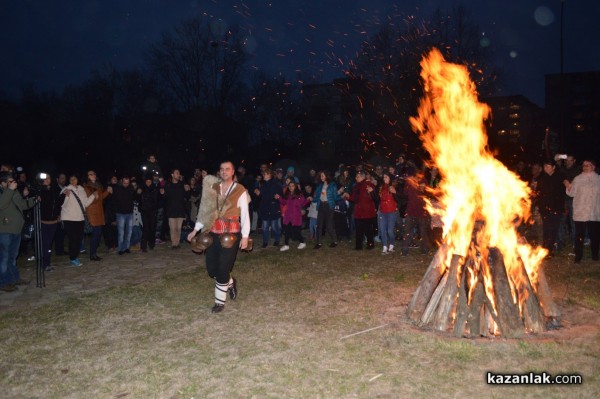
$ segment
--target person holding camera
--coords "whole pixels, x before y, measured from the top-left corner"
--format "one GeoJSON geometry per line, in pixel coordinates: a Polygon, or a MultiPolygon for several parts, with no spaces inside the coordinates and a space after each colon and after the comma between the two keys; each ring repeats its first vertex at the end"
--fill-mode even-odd
{"type": "Polygon", "coordinates": [[[7,292],[14,291],[18,289],[17,285],[23,285],[29,283],[20,277],[19,271],[16,265],[16,260],[19,250],[21,239],[21,233],[24,223],[23,211],[31,208],[34,206],[36,199],[32,198],[25,199],[17,189],[17,184],[11,172],[0,172],[0,290],[7,292]]]}

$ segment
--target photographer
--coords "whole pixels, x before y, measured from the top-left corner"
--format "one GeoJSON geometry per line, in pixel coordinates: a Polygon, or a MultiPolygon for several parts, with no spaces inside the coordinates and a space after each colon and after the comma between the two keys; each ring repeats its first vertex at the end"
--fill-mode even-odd
{"type": "Polygon", "coordinates": [[[21,233],[24,222],[23,211],[32,207],[35,203],[35,198],[24,199],[17,189],[17,183],[10,172],[0,172],[0,290],[8,292],[14,291],[18,289],[17,285],[27,284],[28,283],[20,278],[19,271],[16,265],[16,259],[18,254],[21,238],[21,233]]]}

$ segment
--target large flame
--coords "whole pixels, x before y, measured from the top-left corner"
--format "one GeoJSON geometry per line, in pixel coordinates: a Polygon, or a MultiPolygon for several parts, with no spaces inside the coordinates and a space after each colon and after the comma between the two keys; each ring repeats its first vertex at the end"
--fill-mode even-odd
{"type": "Polygon", "coordinates": [[[412,127],[420,136],[433,161],[443,176],[439,189],[438,207],[428,203],[428,210],[441,216],[444,225],[443,240],[449,253],[480,260],[469,267],[467,277],[471,282],[470,286],[474,288],[477,277],[481,275],[488,296],[495,307],[486,248],[496,247],[502,253],[515,302],[523,279],[523,266],[532,284],[537,280],[537,269],[546,253],[543,248],[533,248],[517,235],[518,223],[527,219],[530,206],[530,191],[527,185],[495,158],[488,150],[484,124],[490,113],[489,107],[477,100],[476,88],[470,78],[466,67],[446,62],[440,52],[434,49],[421,62],[425,94],[419,107],[418,116],[410,119],[412,127]]]}

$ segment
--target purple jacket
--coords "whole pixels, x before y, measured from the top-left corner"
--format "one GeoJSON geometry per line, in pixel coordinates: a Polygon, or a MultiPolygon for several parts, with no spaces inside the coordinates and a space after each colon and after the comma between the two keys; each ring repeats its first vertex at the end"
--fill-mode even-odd
{"type": "Polygon", "coordinates": [[[282,206],[285,206],[285,211],[283,215],[283,225],[291,224],[293,226],[302,226],[302,214],[301,212],[304,206],[308,205],[310,202],[309,200],[304,198],[305,197],[301,195],[297,197],[288,197],[290,198],[279,197],[279,200],[282,206]]]}

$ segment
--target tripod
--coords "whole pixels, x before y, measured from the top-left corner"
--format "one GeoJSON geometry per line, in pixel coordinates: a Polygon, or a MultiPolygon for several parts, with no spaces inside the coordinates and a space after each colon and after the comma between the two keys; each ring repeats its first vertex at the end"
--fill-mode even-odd
{"type": "Polygon", "coordinates": [[[39,289],[45,287],[45,275],[43,267],[42,239],[41,218],[40,203],[37,199],[33,208],[34,220],[34,249],[36,256],[36,285],[39,289]]]}

